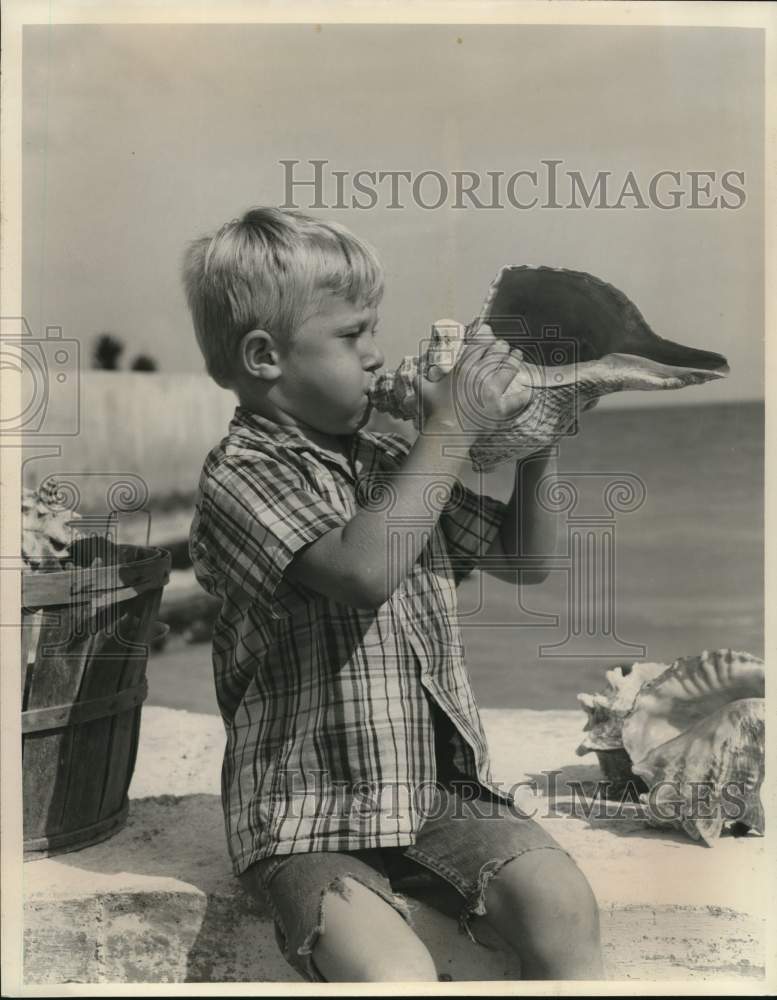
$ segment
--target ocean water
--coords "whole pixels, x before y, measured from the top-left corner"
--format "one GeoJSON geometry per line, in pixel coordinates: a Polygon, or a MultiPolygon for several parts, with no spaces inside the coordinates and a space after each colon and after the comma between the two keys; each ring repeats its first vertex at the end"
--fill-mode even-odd
{"type": "MultiPolygon", "coordinates": [[[[763,656],[763,475],[764,411],[761,403],[618,410],[597,409],[583,416],[580,434],[562,444],[560,467],[580,488],[581,503],[572,513],[601,518],[584,526],[590,532],[614,531],[614,581],[610,592],[612,627],[586,634],[586,607],[581,608],[580,626],[575,632],[575,601],[571,601],[570,574],[581,571],[581,561],[571,560],[540,585],[519,589],[483,574],[474,574],[459,587],[462,636],[474,690],[481,707],[545,709],[575,709],[577,692],[600,690],[607,669],[642,658],[667,663],[679,656],[725,646],[763,656]],[[645,498],[637,510],[610,517],[603,499],[605,485],[626,476],[638,477],[645,498]]],[[[201,712],[216,712],[209,643],[187,646],[179,638],[149,662],[149,702],[201,712]]],[[[509,495],[514,470],[507,464],[485,478],[484,490],[504,500],[509,495]]]]}
{"type": "MultiPolygon", "coordinates": [[[[463,583],[460,592],[464,646],[478,703],[486,707],[575,708],[577,692],[600,690],[607,668],[639,659],[668,663],[679,656],[727,646],[763,657],[763,569],[764,409],[760,402],[722,405],[591,412],[583,417],[580,434],[562,444],[559,467],[581,491],[581,501],[563,530],[562,552],[569,532],[583,530],[594,538],[600,537],[606,523],[614,533],[614,578],[612,587],[601,586],[596,592],[600,608],[603,594],[612,594],[612,627],[605,629],[600,617],[586,615],[586,602],[577,602],[580,620],[576,623],[571,573],[586,572],[602,547],[594,541],[588,560],[570,558],[566,569],[552,572],[543,584],[521,589],[478,573],[463,583]],[[638,477],[644,489],[644,502],[631,513],[617,513],[609,523],[602,488],[624,475],[638,477]],[[603,517],[603,521],[582,523],[576,514],[603,517]]],[[[494,471],[488,482],[489,493],[505,499],[511,486],[512,472],[509,466],[494,471]]]]}

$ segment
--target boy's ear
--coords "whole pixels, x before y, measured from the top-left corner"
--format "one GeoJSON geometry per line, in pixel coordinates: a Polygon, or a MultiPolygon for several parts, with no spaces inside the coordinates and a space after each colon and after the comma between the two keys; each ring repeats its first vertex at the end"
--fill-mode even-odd
{"type": "Polygon", "coordinates": [[[243,369],[248,375],[266,380],[273,381],[279,377],[281,373],[278,363],[279,359],[279,352],[271,334],[261,329],[256,329],[245,334],[240,343],[240,353],[243,369]]]}

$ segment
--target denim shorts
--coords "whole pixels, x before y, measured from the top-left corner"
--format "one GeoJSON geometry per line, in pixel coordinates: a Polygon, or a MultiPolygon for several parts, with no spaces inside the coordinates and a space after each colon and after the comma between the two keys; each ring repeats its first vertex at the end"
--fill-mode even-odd
{"type": "Polygon", "coordinates": [[[341,880],[347,876],[367,886],[397,910],[412,928],[414,923],[404,893],[421,897],[446,914],[458,919],[459,929],[480,945],[469,926],[472,916],[485,914],[484,893],[489,880],[509,861],[530,851],[553,850],[568,854],[536,821],[497,798],[475,782],[451,781],[437,785],[440,798],[422,826],[413,845],[342,852],[326,851],[277,855],[256,862],[239,877],[244,889],[268,908],[274,919],[276,940],[287,963],[309,982],[326,982],[312,960],[312,952],[323,927],[323,899],[328,890],[348,896],[341,880]]]}

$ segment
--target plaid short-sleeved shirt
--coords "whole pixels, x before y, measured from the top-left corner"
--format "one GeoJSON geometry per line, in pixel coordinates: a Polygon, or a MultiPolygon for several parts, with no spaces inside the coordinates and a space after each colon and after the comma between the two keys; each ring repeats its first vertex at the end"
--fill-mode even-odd
{"type": "Polygon", "coordinates": [[[222,775],[222,795],[228,846],[236,874],[264,856],[316,850],[344,851],[412,844],[423,820],[420,789],[436,781],[433,713],[440,709],[452,724],[452,759],[455,769],[505,799],[491,778],[488,748],[466,669],[457,619],[456,584],[491,543],[506,510],[503,502],[476,494],[459,483],[440,514],[430,493],[429,539],[418,559],[405,551],[408,572],[390,598],[377,610],[356,609],[284,578],[284,570],[298,551],[354,516],[363,500],[386,503],[387,530],[391,529],[390,493],[376,485],[399,467],[411,446],[399,435],[357,431],[348,458],[323,451],[294,428],[281,426],[238,406],[227,437],[205,458],[189,545],[199,584],[222,601],[213,636],[213,663],[217,697],[227,736],[222,775]]]}

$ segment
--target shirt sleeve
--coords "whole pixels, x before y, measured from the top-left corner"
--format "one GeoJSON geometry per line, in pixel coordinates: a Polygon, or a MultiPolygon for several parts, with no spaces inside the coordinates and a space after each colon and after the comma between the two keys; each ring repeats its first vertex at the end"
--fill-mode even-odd
{"type": "Polygon", "coordinates": [[[479,557],[486,554],[499,530],[508,506],[503,502],[489,496],[476,493],[459,482],[440,516],[439,525],[445,537],[446,545],[453,567],[455,580],[457,584],[475,568],[479,557]]]}
{"type": "Polygon", "coordinates": [[[301,470],[276,458],[253,455],[226,457],[212,473],[200,498],[199,527],[196,555],[206,564],[207,570],[227,591],[238,592],[257,606],[260,611],[276,619],[287,618],[290,612],[284,605],[281,583],[285,569],[299,551],[333,529],[346,523],[347,517],[309,485],[301,470]]]}

